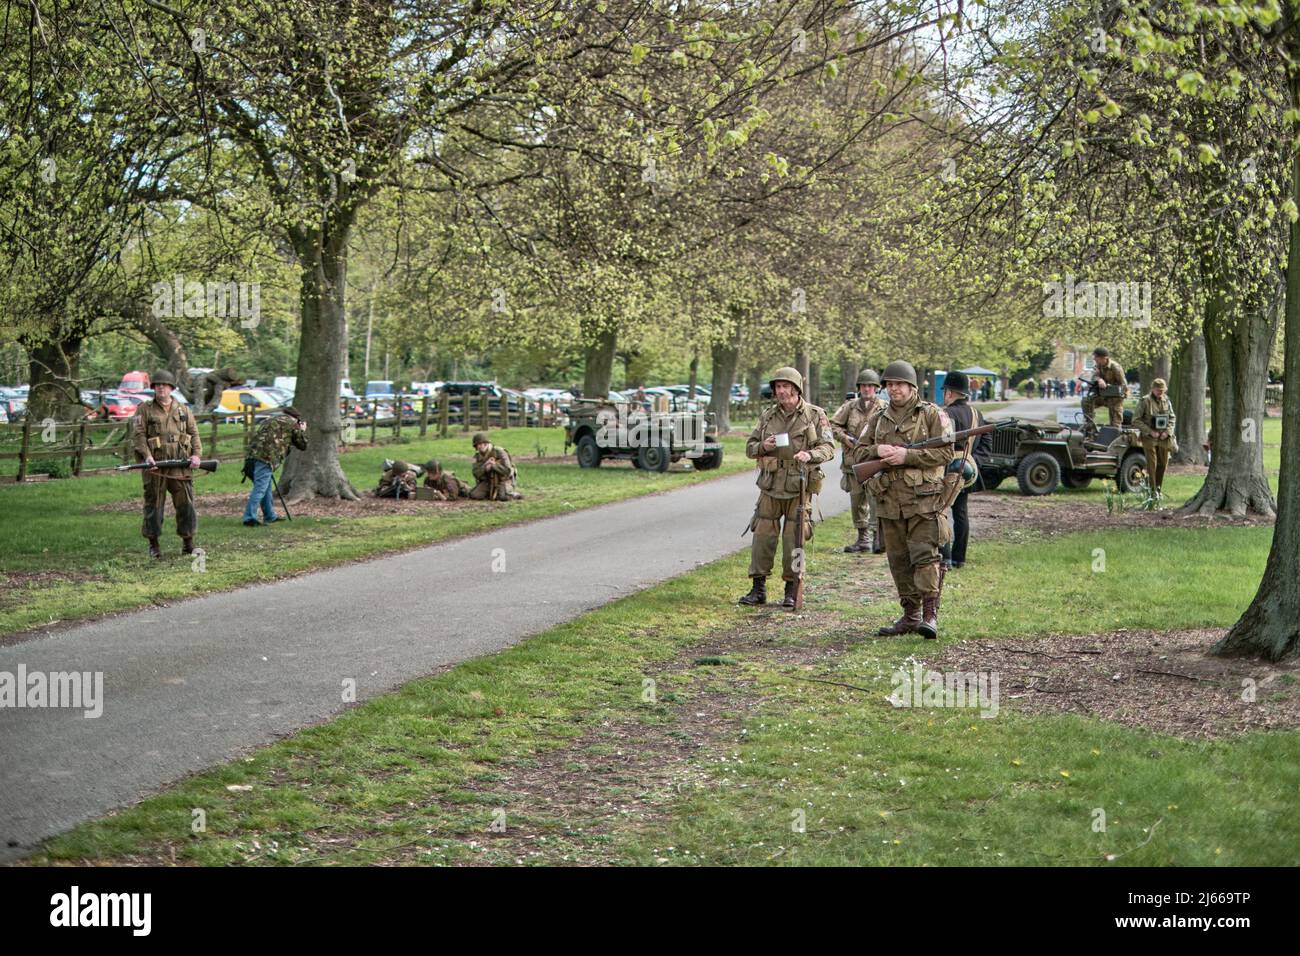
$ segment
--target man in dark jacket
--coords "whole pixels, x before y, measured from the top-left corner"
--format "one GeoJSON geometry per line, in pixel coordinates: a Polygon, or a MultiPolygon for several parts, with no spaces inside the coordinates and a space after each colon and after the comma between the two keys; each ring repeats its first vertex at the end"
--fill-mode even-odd
{"type": "MultiPolygon", "coordinates": [[[[957,371],[949,374],[945,379],[944,388],[945,410],[952,421],[955,431],[962,431],[985,424],[983,416],[968,404],[969,392],[969,380],[967,374],[957,371]]],[[[960,568],[965,564],[969,535],[969,520],[967,506],[968,489],[963,488],[957,496],[952,506],[953,538],[951,543],[943,547],[943,557],[946,568],[960,568]]],[[[988,455],[992,449],[991,434],[987,433],[976,438],[971,457],[972,463],[978,471],[978,460],[988,455]]],[[[953,465],[960,465],[959,459],[965,454],[966,441],[954,444],[955,454],[953,465]]]]}

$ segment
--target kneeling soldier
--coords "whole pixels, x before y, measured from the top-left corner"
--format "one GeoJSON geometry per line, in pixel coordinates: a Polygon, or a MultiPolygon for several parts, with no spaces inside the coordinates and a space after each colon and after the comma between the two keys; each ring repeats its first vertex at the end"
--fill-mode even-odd
{"type": "Polygon", "coordinates": [[[518,476],[509,454],[505,449],[492,444],[487,434],[480,432],[473,435],[472,442],[476,450],[472,471],[477,483],[468,495],[472,499],[502,501],[522,499],[522,495],[515,490],[514,483],[518,476]]]}
{"type": "Polygon", "coordinates": [[[876,417],[868,434],[864,435],[854,454],[857,461],[881,459],[889,466],[867,482],[867,489],[877,496],[890,569],[904,613],[897,621],[876,631],[883,636],[915,632],[930,640],[937,637],[937,619],[944,572],[940,550],[951,538],[951,526],[944,512],[944,470],[955,454],[951,443],[939,448],[909,449],[904,446],[953,433],[951,423],[941,408],[919,398],[914,367],[904,361],[891,362],[882,375],[890,397],[890,405],[876,417]]]}
{"type": "Polygon", "coordinates": [[[803,379],[797,370],[788,366],[775,372],[771,381],[775,402],[764,410],[746,445],[747,456],[758,460],[760,494],[750,526],[753,533],[749,574],[752,581],[751,591],[738,600],[742,605],[766,604],[766,578],[772,571],[778,537],[782,540],[783,578],[786,586],[782,606],[794,607],[795,588],[799,578],[794,555],[801,488],[801,469],[807,469],[804,521],[806,542],[812,538],[811,505],[806,503],[820,490],[823,474],[817,465],[834,457],[834,446],[830,424],[822,408],[805,401],[802,395],[803,379]]]}
{"type": "Polygon", "coordinates": [[[148,541],[150,557],[161,558],[159,539],[163,525],[166,497],[170,493],[176,513],[177,532],[183,543],[182,554],[192,554],[197,521],[192,487],[193,469],[198,466],[202,453],[202,446],[193,412],[172,398],[176,382],[170,372],[160,371],[151,378],[155,396],[138,407],[131,421],[132,446],[138,461],[152,465],[155,460],[189,459],[188,467],[142,470],[144,516],[142,533],[148,541]]]}

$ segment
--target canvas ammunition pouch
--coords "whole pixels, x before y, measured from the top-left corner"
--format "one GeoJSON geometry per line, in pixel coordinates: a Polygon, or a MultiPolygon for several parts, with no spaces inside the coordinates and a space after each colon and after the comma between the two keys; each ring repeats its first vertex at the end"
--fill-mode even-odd
{"type": "Polygon", "coordinates": [[[806,470],[807,492],[809,496],[820,493],[824,480],[824,474],[819,466],[804,464],[792,459],[787,461],[770,456],[766,456],[760,459],[760,472],[756,483],[761,490],[773,494],[786,496],[799,494],[801,488],[800,469],[801,463],[806,470]]]}

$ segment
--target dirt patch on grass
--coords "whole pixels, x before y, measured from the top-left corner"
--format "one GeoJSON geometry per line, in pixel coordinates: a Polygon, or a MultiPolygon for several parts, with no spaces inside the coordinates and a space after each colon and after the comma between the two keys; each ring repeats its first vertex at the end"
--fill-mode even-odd
{"type": "Polygon", "coordinates": [[[1300,665],[1269,664],[1249,659],[1210,657],[1208,651],[1225,631],[1199,629],[1163,632],[1124,630],[1093,636],[1055,635],[1039,638],[965,642],[948,647],[930,666],[945,672],[998,672],[1001,707],[1029,714],[1074,713],[1117,722],[1130,727],[1184,737],[1209,739],[1235,736],[1254,730],[1288,730],[1300,727],[1300,665]]]}
{"type": "Polygon", "coordinates": [[[10,571],[0,573],[0,607],[10,606],[19,602],[25,592],[35,589],[63,583],[73,583],[77,584],[99,580],[105,580],[105,575],[86,572],[70,572],[46,571],[28,572],[10,571]]]}
{"type": "Polygon", "coordinates": [[[1103,501],[1092,499],[1071,500],[1059,494],[1037,498],[1014,495],[977,494],[967,498],[973,538],[990,537],[1023,537],[1026,530],[1051,536],[1105,528],[1186,528],[1271,526],[1274,520],[1258,516],[1232,517],[1226,515],[1181,517],[1175,512],[1179,502],[1166,504],[1156,511],[1127,510],[1108,514],[1103,501]]]}
{"type": "MultiPolygon", "coordinates": [[[[742,742],[741,726],[765,704],[765,696],[748,692],[755,686],[742,664],[751,655],[814,670],[841,656],[847,649],[844,642],[818,640],[805,630],[811,623],[822,636],[835,634],[839,618],[832,614],[795,614],[775,606],[758,609],[743,628],[710,634],[706,642],[680,651],[672,660],[645,666],[640,694],[644,713],[610,713],[572,740],[524,759],[491,764],[480,778],[466,781],[462,789],[481,795],[483,829],[473,833],[437,834],[443,841],[458,842],[466,852],[460,861],[475,864],[611,865],[628,862],[620,842],[637,833],[663,829],[677,797],[707,780],[719,754],[742,742]],[[494,807],[505,814],[497,830],[488,826],[494,807]]],[[[417,863],[428,851],[413,847],[403,850],[401,862],[417,863]]]]}

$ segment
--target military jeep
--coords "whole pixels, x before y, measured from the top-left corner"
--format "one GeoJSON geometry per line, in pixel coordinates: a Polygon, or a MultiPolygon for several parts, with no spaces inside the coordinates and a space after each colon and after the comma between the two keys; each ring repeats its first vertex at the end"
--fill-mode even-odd
{"type": "Polygon", "coordinates": [[[1132,492],[1141,484],[1147,463],[1137,430],[1130,427],[1099,426],[1095,435],[1088,437],[1082,428],[1056,422],[1021,420],[1016,427],[1000,429],[992,433],[993,452],[979,461],[980,475],[985,489],[992,490],[1008,477],[1015,476],[1022,494],[1032,496],[1050,495],[1062,484],[1068,489],[1085,489],[1094,478],[1115,480],[1121,492],[1132,492]]]}
{"type": "Polygon", "coordinates": [[[647,411],[644,405],[634,402],[584,398],[573,400],[568,412],[569,418],[566,428],[565,453],[575,444],[578,464],[584,468],[598,467],[605,459],[628,459],[638,469],[665,472],[671,463],[687,458],[696,469],[707,470],[717,468],[722,463],[723,449],[718,440],[715,414],[698,411],[647,411]]]}

